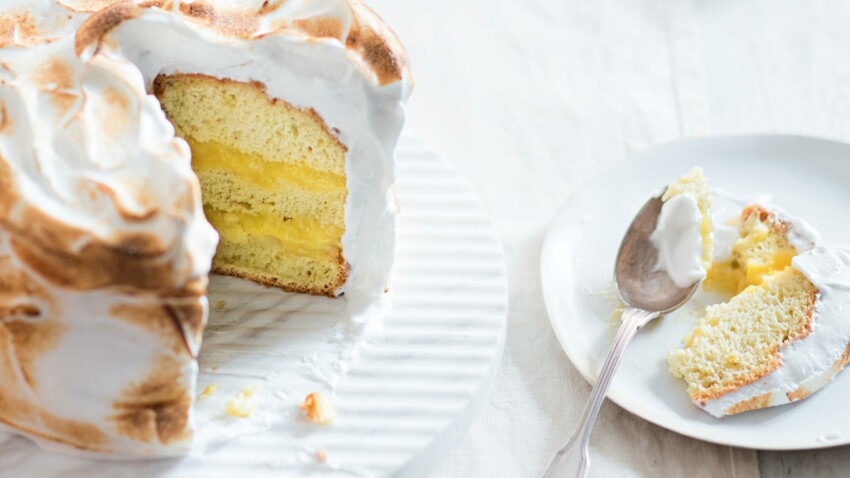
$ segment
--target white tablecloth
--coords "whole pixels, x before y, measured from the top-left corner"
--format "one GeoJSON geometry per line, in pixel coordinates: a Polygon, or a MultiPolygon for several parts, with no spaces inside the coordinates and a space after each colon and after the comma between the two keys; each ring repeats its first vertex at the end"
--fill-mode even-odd
{"type": "MultiPolygon", "coordinates": [[[[590,389],[569,363],[550,328],[541,296],[538,261],[544,234],[557,209],[579,183],[596,172],[653,145],[689,136],[775,132],[806,134],[842,140],[850,136],[850,3],[833,1],[697,0],[371,0],[370,4],[391,24],[408,48],[417,84],[410,106],[408,128],[443,153],[463,171],[486,204],[504,244],[510,280],[510,308],[506,352],[491,398],[463,440],[436,470],[433,477],[537,477],[555,450],[568,440],[590,389]]],[[[668,432],[607,403],[603,408],[591,441],[592,476],[719,476],[752,477],[759,475],[757,452],[712,445],[668,432]]]]}

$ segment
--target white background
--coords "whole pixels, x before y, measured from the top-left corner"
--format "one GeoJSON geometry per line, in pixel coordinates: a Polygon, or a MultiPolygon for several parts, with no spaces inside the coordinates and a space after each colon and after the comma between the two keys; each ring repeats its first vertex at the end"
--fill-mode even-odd
{"type": "MultiPolygon", "coordinates": [[[[570,434],[590,389],[565,358],[549,326],[540,291],[538,258],[546,229],[558,208],[584,178],[653,145],[685,137],[756,133],[796,133],[841,140],[850,139],[850,3],[841,1],[675,0],[370,0],[370,4],[388,21],[408,48],[417,85],[410,103],[408,129],[442,152],[463,171],[485,203],[506,249],[510,285],[510,308],[506,353],[491,399],[462,441],[434,472],[433,477],[535,477],[570,434]]],[[[815,452],[759,453],[707,444],[660,429],[608,403],[604,406],[591,441],[592,476],[844,476],[850,467],[850,452],[846,448],[815,452]]]]}

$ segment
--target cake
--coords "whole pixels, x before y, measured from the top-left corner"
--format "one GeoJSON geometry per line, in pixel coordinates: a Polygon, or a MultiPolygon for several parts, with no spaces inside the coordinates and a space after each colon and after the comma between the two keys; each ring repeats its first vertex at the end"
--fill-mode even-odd
{"type": "Polygon", "coordinates": [[[829,382],[850,361],[850,323],[845,316],[850,299],[847,287],[850,282],[850,256],[842,250],[818,245],[819,238],[808,225],[777,210],[758,205],[744,207],[737,225],[738,236],[726,261],[715,263],[709,271],[705,284],[707,290],[732,297],[728,301],[708,307],[698,327],[685,338],[683,347],[670,352],[668,358],[670,374],[685,380],[690,399],[709,414],[720,417],[804,399],[829,382]]]}
{"type": "Polygon", "coordinates": [[[238,1],[245,7],[238,11],[228,2],[187,2],[150,9],[122,2],[94,13],[76,32],[77,53],[84,58],[91,54],[126,59],[138,66],[149,90],[158,98],[178,137],[185,139],[192,151],[193,167],[199,177],[206,216],[221,236],[212,272],[237,276],[290,291],[336,296],[352,288],[381,294],[388,284],[394,246],[395,211],[390,189],[394,178],[393,152],[403,121],[403,105],[411,86],[406,56],[394,34],[358,0],[304,0],[281,2],[238,1]]]}
{"type": "Polygon", "coordinates": [[[329,398],[323,392],[314,392],[307,395],[300,407],[304,413],[308,421],[318,424],[325,425],[331,424],[336,419],[337,413],[335,408],[329,398]]]}
{"type": "Polygon", "coordinates": [[[5,1],[0,12],[0,425],[52,449],[119,456],[166,456],[184,453],[190,448],[198,352],[209,309],[206,290],[210,269],[290,291],[371,299],[382,296],[388,283],[395,242],[394,153],[411,84],[405,53],[387,25],[357,0],[94,2],[90,0],[5,1]]]}
{"type": "Polygon", "coordinates": [[[658,270],[666,271],[676,286],[683,288],[689,287],[705,278],[711,264],[714,238],[711,210],[711,196],[709,187],[701,168],[695,167],[685,175],[668,185],[661,196],[662,205],[655,229],[650,236],[651,241],[658,251],[658,270]]]}

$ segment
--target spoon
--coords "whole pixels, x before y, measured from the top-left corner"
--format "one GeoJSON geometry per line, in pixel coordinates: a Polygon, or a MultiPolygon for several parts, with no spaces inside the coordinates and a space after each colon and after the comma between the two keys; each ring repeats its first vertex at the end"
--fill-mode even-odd
{"type": "Polygon", "coordinates": [[[649,238],[655,229],[663,202],[660,196],[649,200],[634,218],[620,245],[615,267],[615,285],[620,299],[627,307],[622,313],[621,324],[593,388],[576,430],[568,443],[555,455],[544,474],[544,478],[583,477],[589,466],[588,441],[595,421],[612,378],[620,362],[626,347],[638,330],[652,320],[676,310],[689,300],[702,282],[698,281],[683,289],[676,285],[665,271],[657,270],[658,250],[649,238]]]}

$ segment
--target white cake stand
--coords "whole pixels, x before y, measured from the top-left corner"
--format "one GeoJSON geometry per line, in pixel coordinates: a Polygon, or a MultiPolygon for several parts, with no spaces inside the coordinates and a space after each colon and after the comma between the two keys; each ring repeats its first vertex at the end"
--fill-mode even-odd
{"type": "Polygon", "coordinates": [[[184,477],[379,476],[422,477],[431,471],[466,431],[489,392],[502,356],[507,313],[507,281],[503,253],[482,205],[452,165],[414,139],[403,137],[399,147],[397,194],[401,209],[396,262],[388,311],[373,303],[352,318],[344,301],[287,294],[233,278],[213,277],[210,289],[211,315],[200,359],[200,389],[215,383],[218,391],[197,403],[195,451],[186,458],[150,461],[103,461],[42,451],[25,438],[0,434],[0,476],[124,477],[184,477]],[[324,391],[339,410],[334,424],[322,426],[308,422],[298,408],[306,393],[324,391]],[[249,418],[237,419],[224,412],[225,403],[245,387],[257,386],[258,410],[249,418]]]}

